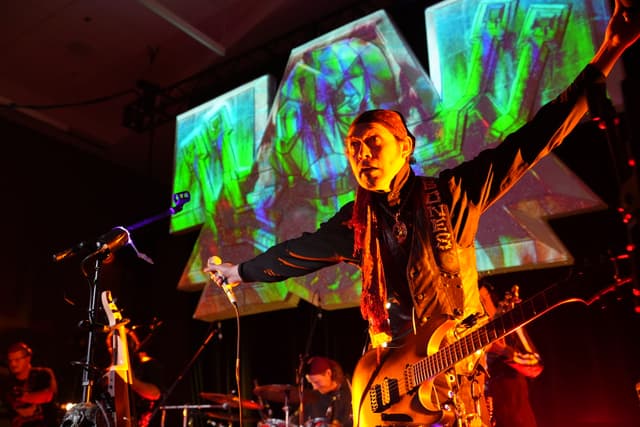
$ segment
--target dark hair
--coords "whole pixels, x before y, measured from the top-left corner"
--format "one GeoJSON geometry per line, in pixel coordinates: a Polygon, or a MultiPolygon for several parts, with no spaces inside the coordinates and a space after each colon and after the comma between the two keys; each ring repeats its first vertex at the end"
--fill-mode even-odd
{"type": "Polygon", "coordinates": [[[388,129],[394,136],[399,141],[409,137],[412,143],[412,153],[409,159],[409,163],[415,163],[414,155],[416,140],[414,135],[409,131],[403,114],[396,110],[386,109],[372,109],[360,113],[353,121],[349,129],[358,124],[367,123],[377,123],[388,129]]]}
{"type": "Polygon", "coordinates": [[[404,116],[398,110],[380,109],[374,109],[365,111],[358,115],[353,121],[351,125],[352,126],[363,123],[377,123],[384,126],[398,139],[403,139],[408,136],[409,136],[415,145],[415,138],[408,128],[404,116]]]}
{"type": "Polygon", "coordinates": [[[306,360],[306,374],[312,375],[324,373],[328,368],[331,372],[332,379],[337,382],[335,383],[341,384],[344,379],[344,373],[339,363],[331,359],[325,357],[319,356],[315,356],[310,358],[306,360]]]}

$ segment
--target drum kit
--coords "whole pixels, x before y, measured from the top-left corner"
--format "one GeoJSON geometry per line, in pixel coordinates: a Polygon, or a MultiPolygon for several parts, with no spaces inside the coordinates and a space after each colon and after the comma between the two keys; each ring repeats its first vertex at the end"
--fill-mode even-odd
{"type": "MultiPolygon", "coordinates": [[[[166,410],[173,409],[179,409],[183,411],[183,426],[187,425],[188,413],[189,409],[196,409],[202,412],[207,418],[206,425],[217,426],[232,426],[240,421],[240,409],[242,408],[242,416],[243,425],[248,425],[260,427],[298,427],[297,423],[293,422],[290,415],[290,406],[300,404],[300,396],[295,386],[286,384],[273,384],[269,385],[256,386],[252,392],[258,397],[258,402],[253,400],[241,399],[237,396],[219,393],[201,392],[199,397],[211,403],[202,405],[185,405],[165,406],[161,408],[163,421],[166,410]],[[262,403],[266,401],[281,404],[285,419],[271,418],[271,411],[264,411],[268,405],[262,403]]],[[[330,427],[326,420],[318,418],[305,422],[303,427],[330,427]]]]}

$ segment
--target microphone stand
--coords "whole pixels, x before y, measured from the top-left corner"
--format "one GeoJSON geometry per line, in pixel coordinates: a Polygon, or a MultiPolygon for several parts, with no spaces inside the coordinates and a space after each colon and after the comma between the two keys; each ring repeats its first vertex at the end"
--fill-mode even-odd
{"type": "Polygon", "coordinates": [[[186,364],[177,377],[164,394],[161,399],[154,407],[149,418],[149,425],[157,413],[159,409],[163,408],[168,398],[187,373],[198,358],[204,349],[216,334],[221,337],[220,329],[222,324],[218,321],[217,327],[211,326],[210,331],[192,357],[186,364]]]}
{"type": "MultiPolygon", "coordinates": [[[[103,260],[103,256],[97,256],[94,265],[94,273],[92,278],[87,277],[90,287],[88,314],[88,337],[84,363],[82,365],[83,369],[82,376],[82,402],[86,404],[90,403],[93,382],[89,374],[92,367],[94,352],[94,339],[96,323],[95,317],[96,311],[96,303],[98,292],[98,279],[103,260]]],[[[90,257],[86,257],[82,262],[83,265],[90,257]]]]}
{"type": "MultiPolygon", "coordinates": [[[[77,425],[84,425],[95,426],[98,424],[96,418],[99,409],[103,409],[92,402],[93,383],[94,382],[90,372],[96,372],[96,368],[93,365],[95,334],[95,330],[98,326],[96,319],[96,303],[98,292],[99,273],[104,260],[111,254],[107,251],[97,251],[83,258],[81,263],[83,274],[88,281],[90,286],[89,295],[89,300],[87,313],[88,317],[87,322],[80,322],[88,327],[88,336],[85,357],[84,361],[72,364],[82,366],[82,376],[81,380],[82,394],[82,399],[81,403],[75,404],[67,410],[62,420],[61,427],[71,427],[77,425]],[[85,268],[85,264],[92,259],[94,257],[94,266],[92,275],[88,274],[85,268]]],[[[101,328],[105,328],[103,324],[101,328]]]]}
{"type": "Polygon", "coordinates": [[[304,365],[306,360],[308,356],[308,351],[304,356],[299,354],[299,362],[298,366],[296,370],[296,383],[298,386],[299,401],[298,416],[298,425],[303,427],[304,423],[304,382],[303,375],[304,365]]]}
{"type": "MultiPolygon", "coordinates": [[[[53,258],[54,262],[59,262],[87,249],[93,251],[81,261],[81,271],[89,283],[88,320],[79,324],[86,324],[88,328],[87,346],[84,361],[76,364],[83,368],[81,381],[82,393],[82,403],[73,405],[64,415],[61,427],[68,427],[79,425],[78,419],[87,420],[92,425],[96,426],[96,405],[92,404],[93,396],[93,380],[90,372],[96,370],[93,366],[95,335],[95,328],[103,329],[105,325],[99,325],[96,321],[96,303],[99,292],[99,274],[103,263],[107,262],[114,252],[124,245],[131,244],[140,259],[153,263],[146,255],[139,253],[130,239],[128,229],[121,227],[116,227],[93,242],[82,242],[64,251],[54,254],[53,258]],[[93,272],[89,272],[86,265],[89,260],[93,260],[93,272]]],[[[165,217],[181,211],[184,205],[190,201],[190,193],[186,191],[172,195],[175,206],[160,214],[153,216],[130,227],[132,229],[136,229],[165,217]]]]}
{"type": "Polygon", "coordinates": [[[296,370],[296,383],[298,387],[299,398],[298,421],[300,426],[304,426],[304,366],[309,357],[310,348],[312,343],[312,339],[314,335],[318,320],[322,318],[322,311],[319,306],[311,324],[310,332],[307,337],[307,341],[305,347],[305,351],[304,355],[299,355],[299,364],[296,370]]]}

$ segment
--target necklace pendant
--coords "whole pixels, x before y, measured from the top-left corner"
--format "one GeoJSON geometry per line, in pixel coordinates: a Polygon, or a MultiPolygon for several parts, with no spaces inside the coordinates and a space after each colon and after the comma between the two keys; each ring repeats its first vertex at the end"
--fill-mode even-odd
{"type": "Polygon", "coordinates": [[[404,243],[407,237],[408,233],[407,227],[405,223],[401,221],[396,217],[395,222],[392,228],[392,232],[397,242],[400,244],[404,243]]]}

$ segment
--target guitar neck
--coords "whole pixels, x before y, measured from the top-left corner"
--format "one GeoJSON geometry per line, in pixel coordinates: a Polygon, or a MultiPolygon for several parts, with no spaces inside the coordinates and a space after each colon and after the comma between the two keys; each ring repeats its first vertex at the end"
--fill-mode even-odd
{"type": "Polygon", "coordinates": [[[559,292],[558,285],[554,285],[537,294],[506,312],[450,344],[446,345],[433,354],[415,363],[412,367],[414,375],[414,384],[419,384],[445,371],[472,354],[514,331],[561,304],[574,301],[582,301],[578,299],[564,299],[564,292],[559,292]]]}

